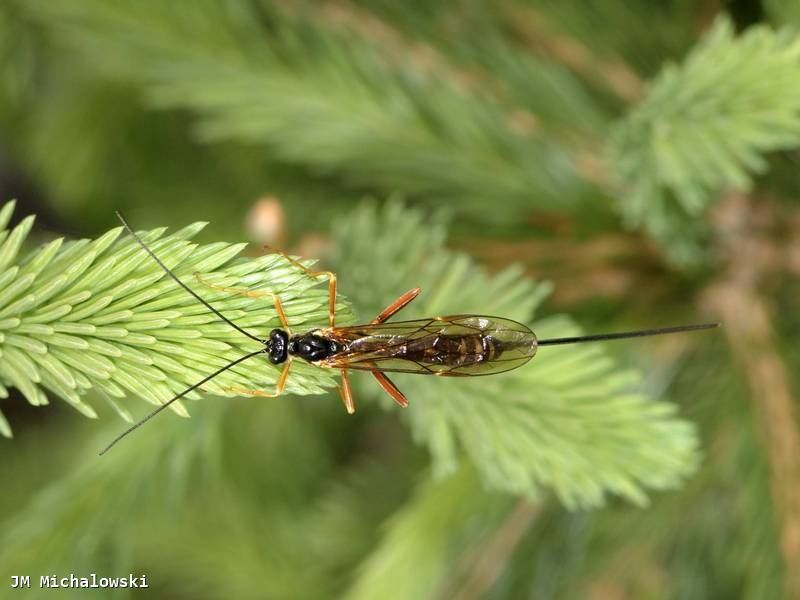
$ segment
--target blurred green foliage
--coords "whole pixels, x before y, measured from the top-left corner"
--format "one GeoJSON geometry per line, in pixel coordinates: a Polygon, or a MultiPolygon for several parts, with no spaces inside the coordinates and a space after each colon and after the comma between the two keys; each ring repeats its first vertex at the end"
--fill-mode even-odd
{"type": "MultiPolygon", "coordinates": [[[[747,225],[779,249],[762,283],[775,319],[775,352],[790,374],[798,369],[795,269],[791,261],[798,154],[798,10],[783,2],[732,2],[729,17],[716,2],[617,0],[606,2],[456,2],[200,0],[191,3],[82,0],[8,0],[0,5],[0,203],[18,195],[16,215],[1,213],[0,268],[0,327],[0,405],[16,438],[4,444],[0,578],[29,574],[36,590],[39,575],[146,573],[154,598],[575,598],[776,598],[794,591],[785,512],[776,495],[776,466],[762,416],[775,391],[757,393],[736,349],[716,333],[599,346],[544,348],[529,366],[506,375],[469,382],[397,376],[412,405],[400,412],[369,377],[352,376],[359,412],[347,418],[335,393],[315,397],[333,378],[306,367],[290,378],[293,394],[277,399],[212,397],[187,402],[191,420],[163,414],[100,460],[95,454],[124,424],[115,414],[143,413],[141,398],[156,402],[204,372],[196,362],[147,353],[148,367],[138,370],[122,356],[80,357],[81,348],[51,352],[46,331],[13,331],[38,310],[35,298],[72,263],[94,268],[135,248],[114,226],[113,210],[120,209],[140,228],[169,227],[151,233],[155,247],[189,276],[208,255],[219,259],[201,267],[230,283],[278,290],[291,301],[290,318],[324,326],[326,291],[272,255],[236,258],[246,216],[259,196],[275,196],[286,213],[287,248],[308,248],[339,274],[340,292],[363,322],[412,286],[425,291],[399,318],[463,312],[497,314],[529,323],[541,337],[708,320],[708,299],[735,266],[725,251],[748,233],[720,229],[731,192],[746,192],[759,208],[747,225]],[[201,242],[187,242],[199,219],[210,222],[201,242]],[[771,230],[762,211],[777,213],[771,230]]],[[[123,278],[157,296],[176,323],[153,323],[147,303],[125,305],[133,329],[141,320],[157,343],[193,344],[207,369],[237,355],[249,343],[208,317],[142,257],[123,278]]],[[[276,321],[271,302],[207,295],[252,328],[269,330],[276,321]]],[[[106,280],[87,278],[88,298],[72,298],[84,329],[72,334],[99,349],[88,329],[106,280]]],[[[238,373],[251,386],[270,388],[277,371],[261,363],[238,373]]]]}

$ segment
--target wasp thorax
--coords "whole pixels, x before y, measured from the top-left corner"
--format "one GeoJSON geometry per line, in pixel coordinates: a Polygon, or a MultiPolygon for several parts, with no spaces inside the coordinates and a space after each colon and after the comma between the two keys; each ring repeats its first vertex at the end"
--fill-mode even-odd
{"type": "Polygon", "coordinates": [[[288,354],[289,337],[287,333],[280,329],[273,329],[270,333],[268,340],[266,342],[266,347],[270,362],[274,364],[279,364],[286,361],[288,354]]]}
{"type": "Polygon", "coordinates": [[[308,361],[315,361],[324,360],[340,350],[339,346],[336,342],[319,335],[309,333],[295,336],[289,341],[288,348],[289,353],[300,357],[308,361]]]}

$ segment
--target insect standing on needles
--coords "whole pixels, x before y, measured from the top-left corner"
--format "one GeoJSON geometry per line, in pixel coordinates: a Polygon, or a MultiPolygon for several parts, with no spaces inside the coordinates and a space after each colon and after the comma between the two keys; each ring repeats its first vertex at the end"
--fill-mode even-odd
{"type": "Polygon", "coordinates": [[[240,357],[191,386],[151,412],[112,441],[100,454],[104,454],[116,443],[177,400],[227,370],[255,356],[265,355],[272,364],[284,365],[273,392],[235,388],[229,390],[246,395],[277,397],[283,392],[293,359],[300,358],[316,366],[340,370],[342,382],[340,393],[348,413],[354,413],[355,407],[347,373],[351,370],[369,371],[385,391],[402,407],[408,406],[408,399],[387,376],[385,372],[410,373],[452,377],[489,375],[508,371],[524,365],[536,354],[538,347],[650,336],[715,328],[718,324],[702,324],[605,334],[539,340],[527,326],[506,318],[465,314],[392,322],[386,322],[420,293],[420,288],[411,289],[393,302],[368,324],[342,327],[335,326],[336,275],[327,271],[312,271],[290,257],[285,258],[314,278],[328,278],[330,326],[301,333],[293,333],[278,295],[268,291],[255,291],[217,286],[198,280],[212,288],[253,297],[270,297],[284,328],[272,330],[265,340],[243,329],[220,313],[169,270],[132,229],[118,211],[117,216],[130,234],[172,279],[222,320],[244,335],[262,344],[264,348],[240,357]]]}

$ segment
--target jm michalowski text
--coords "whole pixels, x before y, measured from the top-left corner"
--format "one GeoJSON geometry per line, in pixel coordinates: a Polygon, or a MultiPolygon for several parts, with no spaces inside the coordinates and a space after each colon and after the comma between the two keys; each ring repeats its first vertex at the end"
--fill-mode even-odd
{"type": "MultiPolygon", "coordinates": [[[[121,577],[99,577],[93,573],[85,576],[79,576],[72,574],[67,576],[47,575],[40,576],[38,580],[39,588],[147,588],[146,575],[135,576],[131,574],[121,577]]],[[[31,577],[26,575],[13,575],[11,579],[11,588],[31,588],[31,577]]]]}

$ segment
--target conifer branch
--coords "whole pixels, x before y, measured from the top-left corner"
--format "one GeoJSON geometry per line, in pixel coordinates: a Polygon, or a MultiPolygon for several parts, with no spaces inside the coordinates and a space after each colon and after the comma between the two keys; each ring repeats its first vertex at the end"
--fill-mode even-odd
{"type": "MultiPolygon", "coordinates": [[[[6,229],[15,204],[9,201],[0,211],[0,395],[7,396],[7,387],[16,387],[35,407],[48,404],[48,395],[60,397],[87,417],[96,418],[96,412],[85,396],[90,392],[104,398],[127,421],[131,416],[119,399],[133,395],[158,406],[231,361],[259,349],[259,345],[227,325],[169,278],[119,226],[97,239],[66,242],[58,238],[20,259],[21,248],[34,222],[29,216],[13,229],[6,229]]],[[[197,222],[167,236],[164,227],[141,234],[155,253],[183,280],[231,320],[264,339],[272,328],[281,326],[272,302],[213,289],[200,283],[193,274],[200,272],[208,283],[253,290],[268,289],[280,294],[290,323],[298,325],[325,324],[327,317],[327,289],[312,289],[318,283],[280,255],[270,254],[255,258],[236,258],[247,244],[212,243],[199,245],[188,241],[205,226],[197,222]]],[[[267,361],[256,358],[221,374],[201,387],[204,393],[232,396],[229,387],[272,390],[279,371],[267,361]]],[[[287,392],[299,394],[319,393],[332,385],[332,373],[298,364],[289,378],[287,392]]],[[[179,401],[169,407],[182,416],[189,416],[179,401]]],[[[0,417],[0,432],[10,437],[9,423],[0,417]]],[[[349,309],[340,304],[345,319],[349,309]]],[[[185,397],[199,398],[196,391],[185,397]]]]}
{"type": "MultiPolygon", "coordinates": [[[[30,12],[88,57],[104,47],[105,68],[142,87],[151,107],[188,109],[198,116],[196,131],[204,141],[230,140],[267,146],[273,158],[325,173],[340,173],[350,185],[377,187],[389,191],[399,189],[440,202],[452,201],[474,214],[509,223],[531,209],[566,210],[592,188],[578,176],[566,145],[531,126],[545,109],[549,118],[562,120],[565,102],[584,113],[578,124],[598,127],[602,119],[579,84],[557,67],[537,65],[544,75],[528,72],[520,85],[535,86],[537,94],[524,94],[535,101],[546,95],[548,108],[529,112],[519,99],[509,105],[490,93],[465,93],[460,78],[428,75],[427,71],[393,60],[394,46],[380,47],[350,31],[334,30],[313,10],[305,21],[296,17],[298,13],[262,4],[257,11],[252,5],[198,2],[177,12],[166,7],[143,15],[139,3],[129,0],[113,3],[91,0],[79,2],[36,2],[30,12]],[[187,21],[209,33],[203,44],[196,43],[197,32],[184,26],[187,21]],[[486,197],[503,198],[505,211],[492,211],[486,197]]],[[[510,51],[495,58],[498,65],[524,60],[510,51]]],[[[447,64],[448,73],[459,70],[452,64],[447,64]]]]}
{"type": "Polygon", "coordinates": [[[692,50],[682,65],[666,67],[652,83],[646,100],[617,127],[610,144],[609,164],[615,170],[623,197],[623,214],[630,224],[643,227],[666,247],[675,259],[686,263],[698,259],[697,242],[708,233],[700,216],[725,188],[747,190],[754,176],[767,170],[767,152],[800,146],[800,38],[790,30],[777,32],[766,26],[754,26],[736,38],[730,19],[720,16],[699,45],[692,50]]]}
{"type": "MultiPolygon", "coordinates": [[[[553,489],[563,503],[571,507],[600,505],[609,491],[640,505],[647,502],[645,489],[666,489],[676,486],[697,467],[697,441],[694,426],[676,417],[674,405],[654,401],[640,391],[642,375],[614,363],[600,344],[541,348],[534,359],[524,367],[496,377],[456,378],[395,377],[412,403],[406,414],[414,437],[430,449],[434,473],[442,477],[455,471],[465,458],[475,465],[485,486],[515,494],[536,497],[545,489],[553,489]]],[[[425,221],[421,213],[390,203],[383,211],[367,204],[334,228],[340,268],[358,264],[348,269],[353,301],[372,315],[396,297],[398,291],[420,285],[423,294],[404,311],[406,318],[443,314],[473,313],[502,315],[530,325],[540,338],[578,335],[579,331],[566,317],[533,320],[534,312],[550,290],[549,284],[533,281],[512,267],[491,277],[465,255],[444,248],[445,226],[425,221]]],[[[360,395],[377,393],[372,386],[359,391],[360,395]]]]}

